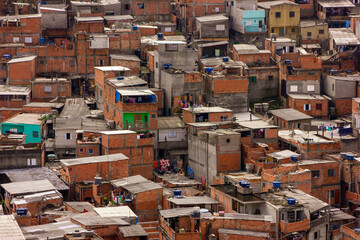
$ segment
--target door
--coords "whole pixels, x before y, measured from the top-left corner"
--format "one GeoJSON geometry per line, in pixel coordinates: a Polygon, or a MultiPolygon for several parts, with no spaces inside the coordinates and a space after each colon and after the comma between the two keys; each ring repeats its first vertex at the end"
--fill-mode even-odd
{"type": "Polygon", "coordinates": [[[284,36],[284,28],[279,28],[279,36],[284,36]]]}
{"type": "Polygon", "coordinates": [[[263,26],[263,21],[261,20],[259,20],[259,28],[262,28],[263,26]]]}
{"type": "Polygon", "coordinates": [[[139,122],[141,122],[141,114],[134,114],[134,123],[139,122]]]}

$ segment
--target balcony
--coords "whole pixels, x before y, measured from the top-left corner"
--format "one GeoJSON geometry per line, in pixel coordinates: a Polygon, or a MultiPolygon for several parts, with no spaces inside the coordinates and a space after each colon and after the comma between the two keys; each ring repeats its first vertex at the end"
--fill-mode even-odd
{"type": "Polygon", "coordinates": [[[267,29],[266,25],[265,25],[261,27],[257,26],[245,26],[245,33],[256,32],[266,32],[267,30],[267,29]]]}
{"type": "Polygon", "coordinates": [[[358,204],[360,204],[360,195],[349,191],[346,191],[346,201],[348,201],[358,204]]]}
{"type": "Polygon", "coordinates": [[[150,128],[150,123],[148,122],[125,122],[124,125],[124,129],[136,131],[147,130],[150,128]]]}
{"type": "Polygon", "coordinates": [[[288,223],[282,220],[280,223],[280,228],[282,232],[286,234],[290,233],[295,232],[307,231],[310,227],[310,220],[308,219],[304,219],[306,220],[290,223],[288,223]]]}

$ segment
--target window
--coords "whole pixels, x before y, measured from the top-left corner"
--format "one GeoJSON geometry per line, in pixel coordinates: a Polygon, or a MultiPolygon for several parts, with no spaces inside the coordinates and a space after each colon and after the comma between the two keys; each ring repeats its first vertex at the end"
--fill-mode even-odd
{"type": "Polygon", "coordinates": [[[281,18],[281,12],[276,12],[275,14],[276,18],[281,18]]]}
{"type": "Polygon", "coordinates": [[[319,32],[319,34],[324,34],[324,30],[322,29],[320,29],[319,32]]]}
{"type": "Polygon", "coordinates": [[[72,139],[72,134],[70,133],[65,133],[65,139],[70,140],[68,139],[72,139]]]}
{"type": "Polygon", "coordinates": [[[289,48],[289,52],[292,53],[294,52],[294,46],[290,46],[289,48]]]}
{"type": "Polygon", "coordinates": [[[295,32],[295,28],[293,28],[290,30],[294,33],[295,32]]]}
{"type": "Polygon", "coordinates": [[[232,200],[232,210],[236,212],[238,212],[238,202],[234,200],[232,200]]]}
{"type": "Polygon", "coordinates": [[[317,232],[314,232],[314,239],[319,239],[319,231],[315,231],[317,232]]]}
{"type": "Polygon", "coordinates": [[[332,91],[334,91],[334,89],[335,85],[333,83],[332,85],[332,91]]]}
{"type": "Polygon", "coordinates": [[[130,10],[130,4],[125,4],[124,7],[125,10],[130,10]]]}
{"type": "Polygon", "coordinates": [[[297,92],[298,90],[298,86],[296,85],[290,85],[290,92],[297,92]]]}
{"type": "Polygon", "coordinates": [[[227,141],[225,142],[230,143],[230,139],[229,138],[225,140],[227,141]]]}
{"type": "Polygon", "coordinates": [[[62,93],[66,91],[66,90],[65,86],[57,86],[57,91],[58,93],[62,93]]]}
{"type": "Polygon", "coordinates": [[[311,32],[307,32],[307,37],[311,37],[312,33],[311,32]]]}
{"type": "Polygon", "coordinates": [[[329,190],[329,194],[330,198],[334,198],[335,196],[335,191],[333,190],[329,190]]]}
{"type": "Polygon", "coordinates": [[[104,66],[104,60],[100,59],[102,60],[99,60],[99,66],[104,66]]]}
{"type": "Polygon", "coordinates": [[[31,158],[33,159],[27,159],[27,164],[28,166],[32,166],[36,165],[36,158],[31,158]]]}
{"type": "Polygon", "coordinates": [[[214,9],[213,7],[213,12],[217,13],[221,12],[220,11],[219,7],[215,7],[214,9]]]}
{"type": "Polygon", "coordinates": [[[75,66],[75,62],[76,61],[72,60],[70,62],[70,67],[74,67],[75,66]]]}
{"type": "Polygon", "coordinates": [[[44,86],[44,92],[47,93],[51,93],[52,91],[52,86],[44,86]]]}
{"type": "Polygon", "coordinates": [[[316,104],[316,110],[322,110],[322,104],[321,103],[319,104],[320,103],[316,104]]]}
{"type": "Polygon", "coordinates": [[[267,80],[269,81],[273,81],[273,75],[269,75],[268,77],[267,75],[267,80]]]}
{"type": "Polygon", "coordinates": [[[13,43],[19,43],[20,42],[20,38],[18,37],[13,37],[13,43]]]}
{"type": "Polygon", "coordinates": [[[92,149],[88,149],[88,153],[90,154],[94,154],[94,150],[92,149]]]}
{"type": "Polygon", "coordinates": [[[25,37],[25,43],[32,43],[32,37],[25,37]]]}
{"type": "Polygon", "coordinates": [[[332,177],[335,176],[335,169],[328,169],[328,177],[332,177]]]}
{"type": "Polygon", "coordinates": [[[155,66],[156,64],[156,68],[158,68],[158,62],[156,62],[155,66]]]}
{"type": "Polygon", "coordinates": [[[320,171],[318,170],[315,170],[311,171],[311,177],[314,178],[319,178],[320,176],[320,171]]]}
{"type": "Polygon", "coordinates": [[[290,18],[295,17],[295,12],[294,11],[290,11],[289,14],[289,16],[290,18]]]}
{"type": "Polygon", "coordinates": [[[139,39],[136,35],[135,40],[139,40],[139,39]]]}
{"type": "Polygon", "coordinates": [[[144,3],[139,3],[137,4],[139,9],[144,9],[144,3]]]}
{"type": "Polygon", "coordinates": [[[216,193],[215,195],[215,200],[218,201],[219,201],[219,197],[216,193]]]}
{"type": "Polygon", "coordinates": [[[68,44],[67,47],[68,50],[72,50],[73,48],[73,44],[68,44]]]}
{"type": "Polygon", "coordinates": [[[152,114],[152,118],[156,118],[156,114],[152,114]]]}
{"type": "Polygon", "coordinates": [[[103,92],[104,91],[100,90],[99,93],[99,94],[102,98],[103,95],[103,92]]]}
{"type": "Polygon", "coordinates": [[[271,30],[271,33],[274,33],[275,32],[273,27],[271,30]]]}
{"type": "Polygon", "coordinates": [[[315,90],[315,85],[307,85],[307,91],[310,92],[314,92],[315,90]]]}
{"type": "Polygon", "coordinates": [[[251,82],[256,83],[256,76],[249,76],[248,78],[250,83],[251,82]]]}
{"type": "Polygon", "coordinates": [[[226,116],[221,116],[220,119],[222,121],[227,121],[228,117],[226,116]]]}
{"type": "Polygon", "coordinates": [[[33,138],[39,138],[39,131],[33,131],[33,138]]]}
{"type": "Polygon", "coordinates": [[[177,136],[177,131],[169,131],[168,133],[168,137],[171,138],[176,138],[177,136]]]}
{"type": "Polygon", "coordinates": [[[45,63],[45,61],[44,60],[40,60],[40,65],[44,65],[45,63]]]}
{"type": "Polygon", "coordinates": [[[224,31],[225,29],[225,25],[216,25],[216,31],[224,31]]]}
{"type": "Polygon", "coordinates": [[[304,104],[304,111],[311,111],[311,104],[304,104]]]}
{"type": "Polygon", "coordinates": [[[79,150],[81,154],[82,153],[84,152],[84,148],[80,148],[79,150]]]}
{"type": "Polygon", "coordinates": [[[231,6],[234,6],[234,1],[231,1],[231,6]]]}

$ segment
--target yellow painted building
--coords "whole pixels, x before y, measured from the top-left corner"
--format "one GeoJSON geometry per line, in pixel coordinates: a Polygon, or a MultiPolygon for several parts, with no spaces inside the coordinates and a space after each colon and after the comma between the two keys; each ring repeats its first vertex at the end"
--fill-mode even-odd
{"type": "Polygon", "coordinates": [[[281,1],[272,1],[262,2],[258,3],[258,7],[265,10],[266,14],[265,21],[268,27],[268,37],[270,37],[271,33],[275,33],[279,37],[286,37],[295,40],[299,40],[300,34],[300,5],[286,0],[281,1]]]}
{"type": "Polygon", "coordinates": [[[318,21],[314,20],[305,20],[300,22],[300,26],[301,40],[302,44],[307,43],[318,42],[321,48],[327,48],[328,46],[328,41],[329,37],[328,32],[329,32],[328,28],[328,24],[325,22],[318,21]]]}

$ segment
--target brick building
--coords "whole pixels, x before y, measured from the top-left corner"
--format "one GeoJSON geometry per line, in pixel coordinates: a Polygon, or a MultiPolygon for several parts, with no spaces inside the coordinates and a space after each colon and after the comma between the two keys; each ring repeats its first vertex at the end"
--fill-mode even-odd
{"type": "Polygon", "coordinates": [[[92,198],[92,184],[96,176],[100,177],[104,180],[107,181],[128,176],[128,159],[125,155],[121,154],[112,154],[101,156],[80,158],[76,159],[62,160],[60,162],[63,167],[61,171],[61,177],[70,188],[69,196],[71,200],[72,199],[83,201],[84,200],[88,200],[92,198]]]}
{"type": "Polygon", "coordinates": [[[46,102],[55,99],[59,101],[65,102],[66,98],[70,98],[72,96],[71,93],[72,88],[71,85],[71,81],[67,79],[63,78],[57,78],[53,79],[47,78],[35,78],[35,80],[31,83],[32,91],[32,100],[35,101],[40,101],[40,102],[44,101],[46,102]]]}
{"type": "Polygon", "coordinates": [[[112,54],[110,55],[111,61],[111,66],[120,66],[125,67],[130,69],[130,74],[135,75],[139,75],[140,73],[140,64],[141,60],[135,55],[116,54],[112,54]]]}
{"type": "Polygon", "coordinates": [[[14,58],[7,63],[8,65],[8,76],[7,81],[8,85],[22,85],[31,86],[31,83],[34,79],[36,75],[36,56],[27,56],[29,57],[24,57],[14,58]]]}
{"type": "Polygon", "coordinates": [[[21,112],[24,105],[28,104],[30,102],[31,92],[30,88],[29,87],[25,87],[13,86],[2,85],[1,87],[0,85],[0,122],[3,122],[16,114],[21,112]]]}
{"type": "Polygon", "coordinates": [[[137,134],[136,132],[128,130],[120,130],[116,131],[107,131],[101,132],[101,148],[102,154],[112,154],[121,153],[129,158],[128,165],[128,175],[131,176],[136,175],[140,175],[148,179],[152,178],[153,167],[154,157],[154,139],[152,135],[144,136],[147,134],[137,134]]]}

